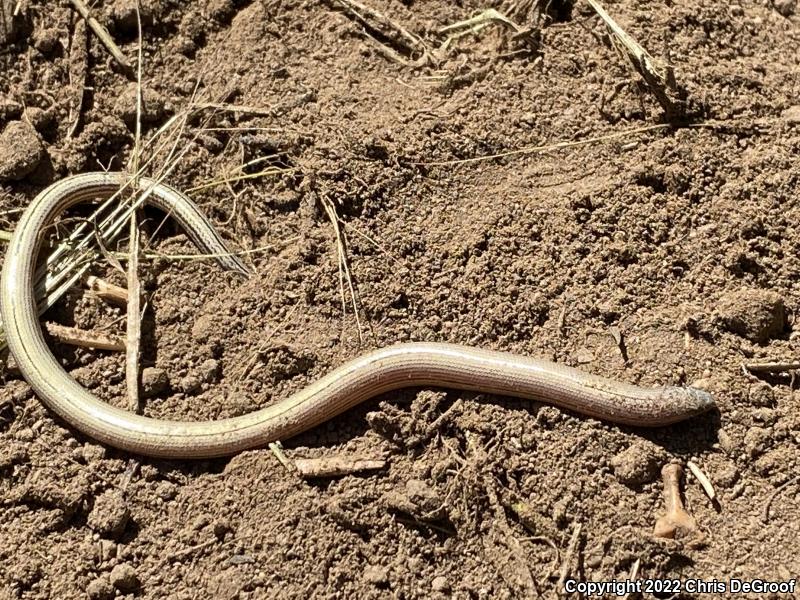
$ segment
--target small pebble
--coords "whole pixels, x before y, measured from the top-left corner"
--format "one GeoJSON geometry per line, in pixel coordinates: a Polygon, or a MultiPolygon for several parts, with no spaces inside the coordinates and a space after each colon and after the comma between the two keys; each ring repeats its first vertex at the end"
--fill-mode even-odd
{"type": "Polygon", "coordinates": [[[446,577],[442,576],[438,576],[433,579],[431,586],[434,592],[446,593],[450,591],[450,586],[446,577]]]}
{"type": "Polygon", "coordinates": [[[750,404],[755,407],[763,407],[770,408],[775,406],[774,392],[772,388],[769,384],[762,382],[757,382],[750,385],[748,392],[748,399],[750,404]]]}
{"type": "Polygon", "coordinates": [[[95,498],[94,505],[87,519],[88,526],[94,531],[100,534],[115,538],[123,533],[128,523],[130,516],[130,512],[122,493],[115,490],[109,490],[95,498]]]}
{"type": "Polygon", "coordinates": [[[729,455],[733,455],[737,451],[738,445],[734,440],[724,429],[720,429],[717,433],[720,448],[724,451],[729,455]]]}
{"type": "Polygon", "coordinates": [[[108,561],[117,557],[117,544],[112,541],[104,539],[99,541],[99,557],[101,562],[108,561]]]}
{"type": "Polygon", "coordinates": [[[385,586],[388,582],[388,568],[378,565],[370,565],[365,568],[363,576],[365,581],[379,587],[385,586]]]}
{"type": "Polygon", "coordinates": [[[142,395],[147,398],[160,395],[169,389],[169,378],[167,372],[162,369],[154,367],[147,367],[142,370],[142,395]]]}
{"type": "Polygon", "coordinates": [[[33,126],[23,121],[12,121],[5,128],[0,136],[0,182],[7,181],[21,180],[36,169],[44,155],[44,149],[38,134],[33,126]]]}
{"type": "Polygon", "coordinates": [[[138,577],[134,568],[128,563],[123,563],[114,567],[109,575],[112,586],[121,592],[128,593],[136,591],[140,585],[138,577]]]}
{"type": "Polygon", "coordinates": [[[88,584],[86,591],[88,596],[92,600],[111,600],[115,595],[115,590],[107,575],[102,575],[88,584]]]}
{"type": "Polygon", "coordinates": [[[22,428],[15,433],[14,437],[17,441],[24,442],[32,442],[34,438],[34,434],[31,428],[22,428]]]}
{"type": "Polygon", "coordinates": [[[116,0],[112,5],[110,17],[111,23],[116,32],[129,36],[135,36],[138,32],[138,23],[140,17],[143,27],[151,20],[148,6],[144,3],[139,4],[134,0],[116,0]],[[137,17],[137,3],[139,8],[139,14],[137,17]]]}
{"type": "Polygon", "coordinates": [[[228,533],[234,530],[230,523],[227,519],[222,518],[214,522],[213,527],[213,532],[215,536],[218,540],[223,541],[227,533],[228,533]]]}
{"type": "Polygon", "coordinates": [[[177,486],[170,482],[166,481],[162,481],[157,485],[156,489],[156,493],[158,497],[165,501],[173,500],[177,494],[177,486]]]}

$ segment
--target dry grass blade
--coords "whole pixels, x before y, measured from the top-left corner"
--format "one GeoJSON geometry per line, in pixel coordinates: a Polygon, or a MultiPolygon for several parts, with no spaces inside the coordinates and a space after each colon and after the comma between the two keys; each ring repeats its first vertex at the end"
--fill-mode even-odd
{"type": "Polygon", "coordinates": [[[441,161],[408,162],[404,163],[411,166],[449,166],[463,164],[469,164],[489,160],[546,152],[554,150],[576,147],[618,139],[658,130],[672,129],[672,124],[657,124],[613,133],[574,141],[563,141],[545,145],[535,146],[489,155],[464,159],[457,159],[441,161]]]}
{"type": "Polygon", "coordinates": [[[677,87],[672,66],[656,59],[649,53],[614,20],[597,0],[586,0],[602,19],[612,34],[616,47],[621,48],[635,70],[640,74],[655,97],[664,110],[668,118],[675,118],[682,115],[678,105],[669,97],[668,91],[676,91],[677,87]]]}
{"type": "Polygon", "coordinates": [[[346,12],[365,28],[364,35],[376,45],[377,49],[387,57],[401,64],[408,66],[421,66],[433,58],[421,38],[411,33],[406,29],[380,12],[356,0],[332,0],[337,4],[344,8],[346,12]]]}
{"type": "Polygon", "coordinates": [[[346,241],[345,235],[339,225],[339,219],[334,204],[324,193],[321,198],[321,203],[333,226],[336,242],[338,265],[340,280],[340,287],[343,315],[346,315],[346,297],[344,287],[344,282],[346,281],[350,294],[353,309],[358,331],[359,341],[363,343],[362,327],[360,318],[356,292],[348,261],[346,241]]]}

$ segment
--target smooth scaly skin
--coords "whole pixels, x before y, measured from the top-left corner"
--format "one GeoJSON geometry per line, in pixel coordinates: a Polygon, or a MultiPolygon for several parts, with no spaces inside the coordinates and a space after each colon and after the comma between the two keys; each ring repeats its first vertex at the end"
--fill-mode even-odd
{"type": "MultiPolygon", "coordinates": [[[[40,193],[24,214],[7,249],[0,288],[0,311],[7,330],[8,344],[25,378],[44,402],[63,419],[92,438],[138,454],[169,458],[201,458],[227,455],[301,433],[378,394],[408,386],[432,386],[463,389],[538,400],[593,417],[622,424],[649,427],[667,425],[702,413],[715,406],[711,395],[689,387],[644,388],[610,380],[544,360],[452,344],[411,343],[382,348],[362,356],[338,368],[287,399],[247,415],[210,422],[175,422],[139,416],[108,405],[77,384],[54,358],[44,340],[37,316],[33,284],[35,264],[44,227],[70,205],[84,200],[107,197],[120,187],[124,175],[112,173],[90,173],[66,178],[40,193]]],[[[172,214],[204,252],[221,255],[216,260],[223,268],[246,274],[247,268],[229,253],[210,223],[186,196],[164,185],[157,185],[148,202],[172,214]]],[[[139,187],[146,189],[152,182],[143,178],[139,187]]]]}

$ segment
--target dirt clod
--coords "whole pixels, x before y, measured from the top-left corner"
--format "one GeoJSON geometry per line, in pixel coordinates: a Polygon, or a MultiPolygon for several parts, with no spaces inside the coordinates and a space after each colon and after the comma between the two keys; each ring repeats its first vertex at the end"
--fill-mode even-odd
{"type": "Polygon", "coordinates": [[[781,116],[784,121],[788,124],[794,126],[800,125],[800,105],[793,105],[783,111],[781,116]]]}
{"type": "Polygon", "coordinates": [[[130,511],[122,493],[114,490],[109,490],[95,498],[94,505],[87,519],[87,523],[91,529],[102,535],[117,538],[124,532],[130,518],[130,511]]]}
{"type": "Polygon", "coordinates": [[[141,378],[142,390],[142,394],[144,398],[157,396],[165,392],[169,389],[170,385],[168,373],[162,369],[154,367],[147,367],[142,370],[141,378]]]}
{"type": "Polygon", "coordinates": [[[112,586],[123,593],[128,593],[136,591],[140,587],[140,582],[135,569],[130,563],[122,563],[115,566],[109,574],[109,579],[112,586]]]}
{"type": "Polygon", "coordinates": [[[44,149],[40,138],[34,127],[23,121],[13,121],[7,124],[0,136],[0,182],[18,180],[22,179],[35,170],[44,154],[44,149]]]}
{"type": "Polygon", "coordinates": [[[433,579],[431,585],[433,592],[445,593],[449,592],[451,588],[448,581],[446,577],[442,576],[438,576],[433,579]]]}
{"type": "Polygon", "coordinates": [[[380,565],[370,565],[364,569],[363,580],[377,587],[383,587],[387,585],[389,580],[389,569],[380,565]]]}
{"type": "MultiPolygon", "coordinates": [[[[153,124],[162,120],[172,110],[163,95],[155,90],[145,87],[142,92],[141,120],[143,124],[153,124]]],[[[136,109],[137,87],[135,83],[130,83],[123,91],[114,103],[113,112],[125,122],[129,129],[134,129],[137,115],[136,109]]]]}
{"type": "Polygon", "coordinates": [[[107,575],[102,575],[90,582],[86,590],[88,596],[90,600],[111,600],[115,595],[115,589],[107,575]]]}
{"type": "Polygon", "coordinates": [[[34,47],[43,54],[50,55],[57,47],[59,43],[59,31],[55,28],[44,28],[36,31],[33,40],[34,47]]]}
{"type": "Polygon", "coordinates": [[[734,292],[727,294],[720,299],[717,308],[717,314],[724,328],[731,332],[757,343],[764,343],[777,336],[781,335],[786,325],[786,313],[783,299],[777,292],[752,288],[743,288],[734,292]]]}
{"type": "Polygon", "coordinates": [[[612,458],[611,462],[615,475],[623,484],[634,487],[649,483],[658,477],[660,465],[664,459],[664,452],[653,443],[639,440],[612,458]]]}

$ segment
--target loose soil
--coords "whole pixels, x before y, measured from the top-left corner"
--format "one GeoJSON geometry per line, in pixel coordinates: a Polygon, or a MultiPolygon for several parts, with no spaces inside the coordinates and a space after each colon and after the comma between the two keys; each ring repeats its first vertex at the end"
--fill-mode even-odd
{"type": "MultiPolygon", "coordinates": [[[[212,462],[140,459],[95,443],[52,416],[10,367],[0,397],[0,598],[481,598],[554,597],[563,564],[577,580],[625,579],[636,566],[640,577],[789,580],[800,575],[800,484],[800,401],[789,373],[759,379],[743,371],[742,362],[796,360],[799,342],[792,323],[800,305],[800,165],[800,19],[795,2],[619,1],[606,8],[653,55],[667,57],[685,94],[682,126],[656,128],[664,113],[615,48],[589,5],[561,6],[541,22],[525,2],[494,6],[530,32],[517,35],[496,23],[456,39],[433,60],[418,64],[398,39],[361,22],[335,1],[156,0],[143,2],[144,139],[195,100],[250,108],[238,111],[208,110],[190,120],[178,149],[186,151],[167,181],[184,191],[201,186],[256,158],[248,173],[271,166],[281,171],[191,192],[234,249],[259,274],[243,282],[208,261],[149,259],[141,267],[146,293],[144,364],[153,382],[145,414],[167,418],[216,419],[268,406],[370,348],[406,341],[451,341],[542,357],[641,385],[698,383],[715,394],[719,412],[651,432],[611,425],[541,404],[454,390],[415,389],[384,395],[283,444],[288,458],[350,455],[388,461],[382,471],[308,481],[287,470],[267,448],[212,462]],[[660,470],[665,464],[690,460],[706,472],[718,491],[716,506],[689,473],[684,478],[685,502],[701,531],[672,541],[653,537],[653,526],[664,510],[660,470]],[[361,330],[346,283],[344,304],[335,233],[323,203],[331,203],[341,220],[361,330]],[[534,151],[524,149],[595,138],[600,141],[534,151]]],[[[133,149],[136,89],[67,3],[22,2],[14,20],[15,1],[0,3],[0,126],[10,132],[0,139],[0,229],[12,230],[21,210],[46,185],[73,172],[125,168],[133,149]]],[[[438,30],[490,7],[477,1],[369,0],[370,6],[436,48],[444,39],[438,30]]],[[[52,346],[74,378],[110,403],[125,406],[124,355],[52,346]]],[[[45,318],[68,325],[122,334],[125,312],[75,289],[45,318]]],[[[107,0],[92,7],[132,62],[137,50],[136,2],[107,0]]],[[[147,211],[148,253],[185,254],[196,251],[183,233],[147,211]]],[[[121,285],[125,276],[105,262],[93,272],[121,285]]]]}

